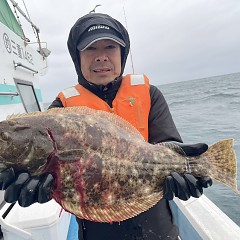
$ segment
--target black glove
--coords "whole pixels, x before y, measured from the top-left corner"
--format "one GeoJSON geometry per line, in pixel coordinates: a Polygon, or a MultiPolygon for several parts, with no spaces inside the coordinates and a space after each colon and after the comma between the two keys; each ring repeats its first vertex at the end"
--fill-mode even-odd
{"type": "MultiPolygon", "coordinates": [[[[194,176],[189,173],[186,173],[182,176],[175,172],[172,173],[166,177],[164,184],[163,195],[164,198],[168,200],[172,200],[174,196],[174,195],[180,199],[183,200],[188,200],[191,196],[197,198],[199,198],[203,193],[203,188],[206,188],[212,185],[212,180],[211,178],[207,176],[195,178],[194,176]]],[[[190,145],[176,142],[173,143],[179,146],[180,146],[187,156],[196,156],[200,155],[206,151],[207,151],[208,147],[208,145],[203,143],[193,144],[190,145]]]]}
{"type": "Polygon", "coordinates": [[[182,148],[182,149],[188,157],[189,156],[196,156],[200,155],[208,150],[208,145],[204,143],[190,144],[186,144],[178,142],[175,142],[171,141],[173,142],[169,142],[174,144],[177,145],[182,148]]]}
{"type": "Polygon", "coordinates": [[[27,207],[36,202],[43,203],[48,202],[51,198],[51,188],[53,184],[54,178],[53,174],[47,173],[43,174],[39,176],[32,176],[27,172],[19,172],[15,173],[13,168],[8,168],[1,172],[0,173],[0,189],[5,190],[4,197],[5,201],[11,203],[18,201],[19,205],[23,207],[27,207]]]}
{"type": "Polygon", "coordinates": [[[182,177],[179,173],[174,172],[167,176],[164,183],[163,195],[166,200],[172,200],[174,196],[174,195],[180,199],[185,201],[189,199],[191,196],[197,198],[199,198],[203,193],[203,188],[206,188],[212,185],[212,180],[211,178],[207,176],[199,178],[195,178],[194,176],[189,173],[185,173],[182,177]]]}

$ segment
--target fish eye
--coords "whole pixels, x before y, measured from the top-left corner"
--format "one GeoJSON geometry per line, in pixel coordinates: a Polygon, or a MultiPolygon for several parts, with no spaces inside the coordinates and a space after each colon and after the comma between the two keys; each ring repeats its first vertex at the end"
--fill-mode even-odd
{"type": "Polygon", "coordinates": [[[6,132],[1,132],[0,137],[1,135],[2,140],[7,141],[9,138],[9,134],[6,132]]]}

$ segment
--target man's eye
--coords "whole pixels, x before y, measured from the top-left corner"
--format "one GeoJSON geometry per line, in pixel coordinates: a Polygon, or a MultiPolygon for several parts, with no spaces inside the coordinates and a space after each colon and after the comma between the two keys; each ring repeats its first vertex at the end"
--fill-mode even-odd
{"type": "Polygon", "coordinates": [[[105,48],[109,49],[113,49],[117,47],[114,45],[109,45],[105,48]]]}
{"type": "Polygon", "coordinates": [[[89,46],[91,47],[88,47],[84,50],[92,51],[90,50],[95,50],[96,48],[89,46]]]}

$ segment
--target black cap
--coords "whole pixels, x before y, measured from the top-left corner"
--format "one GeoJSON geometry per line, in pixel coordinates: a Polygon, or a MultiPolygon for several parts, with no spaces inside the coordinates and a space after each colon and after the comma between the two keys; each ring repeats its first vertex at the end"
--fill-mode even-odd
{"type": "Polygon", "coordinates": [[[118,32],[112,28],[106,25],[94,25],[90,27],[89,28],[85,33],[84,33],[79,41],[79,45],[78,43],[77,48],[79,51],[83,51],[88,47],[95,42],[99,40],[108,39],[115,41],[123,47],[127,46],[126,45],[125,43],[118,32]]]}

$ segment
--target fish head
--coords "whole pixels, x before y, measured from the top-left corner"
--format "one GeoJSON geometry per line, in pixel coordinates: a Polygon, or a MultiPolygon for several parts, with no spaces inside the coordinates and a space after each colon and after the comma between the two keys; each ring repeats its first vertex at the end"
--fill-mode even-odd
{"type": "Polygon", "coordinates": [[[31,140],[31,132],[30,128],[31,127],[26,124],[20,124],[16,121],[10,120],[12,121],[4,121],[0,123],[0,158],[1,162],[5,163],[10,162],[15,160],[20,156],[22,156],[22,154],[28,147],[31,140]]]}
{"type": "Polygon", "coordinates": [[[22,147],[20,146],[25,147],[26,143],[28,143],[30,139],[29,140],[30,130],[30,126],[26,124],[19,124],[18,122],[14,121],[2,121],[0,125],[0,151],[1,155],[4,153],[8,152],[10,149],[14,150],[13,147],[17,148],[22,147]]]}
{"type": "Polygon", "coordinates": [[[53,145],[50,137],[49,137],[47,129],[42,128],[29,123],[28,121],[15,119],[11,120],[7,120],[0,123],[0,163],[3,163],[7,167],[11,166],[19,170],[27,170],[31,172],[31,173],[42,167],[46,162],[48,157],[53,151],[53,145]]]}

